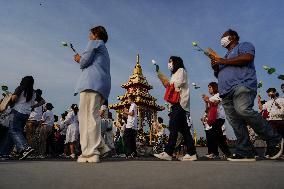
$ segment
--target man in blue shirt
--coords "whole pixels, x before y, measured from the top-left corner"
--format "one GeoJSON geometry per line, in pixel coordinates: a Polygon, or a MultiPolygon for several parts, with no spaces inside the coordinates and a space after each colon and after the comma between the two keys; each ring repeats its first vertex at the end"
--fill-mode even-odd
{"type": "Polygon", "coordinates": [[[247,125],[251,126],[258,135],[267,142],[266,158],[274,159],[278,158],[283,152],[283,140],[281,136],[273,130],[265,119],[257,112],[253,110],[254,102],[257,92],[257,83],[256,72],[254,64],[255,50],[254,46],[248,42],[239,43],[239,37],[237,32],[230,29],[222,35],[221,41],[221,45],[228,50],[224,58],[219,58],[211,55],[212,62],[211,62],[214,73],[218,80],[219,93],[222,98],[222,104],[225,110],[226,116],[229,122],[232,126],[237,139],[236,151],[234,156],[227,159],[230,161],[255,161],[255,151],[251,142],[250,142],[247,125]]]}
{"type": "Polygon", "coordinates": [[[74,94],[80,93],[80,101],[78,117],[79,121],[80,141],[82,153],[77,160],[79,162],[99,162],[99,156],[109,151],[109,149],[105,143],[101,135],[101,122],[99,112],[100,108],[104,102],[109,96],[111,86],[110,65],[110,61],[108,51],[105,45],[108,39],[108,35],[107,32],[103,26],[98,26],[90,29],[89,40],[86,50],[80,55],[78,54],[74,55],[74,60],[79,63],[82,71],[79,77],[76,88],[76,93],[74,94]]]}

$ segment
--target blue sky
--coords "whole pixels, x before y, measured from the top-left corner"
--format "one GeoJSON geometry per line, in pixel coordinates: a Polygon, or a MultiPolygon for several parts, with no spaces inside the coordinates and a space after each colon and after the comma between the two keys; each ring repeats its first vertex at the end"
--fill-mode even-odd
{"type": "MultiPolygon", "coordinates": [[[[127,81],[135,65],[136,55],[139,51],[143,73],[154,88],[150,93],[157,98],[160,105],[164,105],[163,96],[164,90],[156,76],[150,60],[154,59],[159,63],[162,70],[169,75],[167,68],[168,56],[175,55],[182,57],[188,72],[190,83],[194,82],[202,87],[197,90],[191,89],[191,109],[194,125],[200,135],[204,135],[203,128],[199,122],[204,106],[201,100],[201,94],[207,94],[207,84],[211,81],[215,81],[207,57],[196,51],[192,50],[191,41],[198,41],[201,46],[213,48],[219,55],[224,55],[225,49],[220,48],[220,35],[229,28],[236,30],[240,36],[240,41],[250,41],[256,46],[256,54],[255,61],[258,78],[265,83],[260,92],[266,99],[265,88],[275,87],[279,90],[282,82],[273,75],[269,75],[262,69],[262,65],[267,65],[276,68],[278,73],[284,73],[284,36],[283,12],[284,6],[284,1],[261,1],[257,0],[245,1],[205,0],[201,1],[187,0],[172,1],[168,0],[137,0],[133,1],[113,0],[96,1],[86,0],[44,0],[40,1],[34,0],[11,0],[7,1],[1,0],[0,11],[0,84],[7,84],[12,91],[19,83],[21,78],[26,75],[33,75],[35,79],[35,88],[41,88],[45,99],[55,105],[55,113],[60,114],[72,104],[78,102],[78,97],[73,97],[74,87],[80,71],[79,67],[73,61],[72,51],[61,46],[61,41],[67,41],[72,42],[74,46],[79,52],[83,51],[87,43],[89,28],[101,24],[107,28],[109,35],[109,41],[107,45],[111,60],[112,88],[109,101],[114,104],[118,95],[124,94],[124,90],[119,86],[127,81]]],[[[228,137],[233,137],[232,129],[228,127],[228,137]]],[[[166,119],[166,112],[159,114],[166,119]]]]}

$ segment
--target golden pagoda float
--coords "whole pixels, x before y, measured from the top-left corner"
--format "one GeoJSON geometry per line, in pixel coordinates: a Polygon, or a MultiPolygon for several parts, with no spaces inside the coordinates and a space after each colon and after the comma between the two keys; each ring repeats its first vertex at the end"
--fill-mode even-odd
{"type": "Polygon", "coordinates": [[[115,110],[117,114],[117,119],[119,119],[119,114],[123,114],[123,110],[130,107],[130,103],[127,96],[132,95],[136,98],[134,101],[137,106],[138,129],[140,131],[145,132],[148,126],[149,135],[149,140],[150,146],[152,143],[152,130],[153,132],[152,124],[152,120],[157,120],[157,111],[161,111],[165,109],[164,107],[156,104],[157,99],[149,94],[149,90],[154,89],[148,82],[145,76],[143,76],[142,69],[140,63],[139,53],[137,56],[136,63],[133,73],[129,78],[128,82],[120,86],[126,90],[125,94],[122,96],[118,96],[117,99],[121,101],[115,104],[109,105],[109,108],[115,110]]]}

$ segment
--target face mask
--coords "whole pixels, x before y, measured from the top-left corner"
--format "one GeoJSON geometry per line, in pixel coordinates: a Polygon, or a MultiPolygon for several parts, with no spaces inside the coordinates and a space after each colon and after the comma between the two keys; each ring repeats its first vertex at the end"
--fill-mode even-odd
{"type": "Polygon", "coordinates": [[[272,92],[268,93],[268,95],[271,99],[275,99],[276,98],[276,94],[272,92]]]}
{"type": "Polygon", "coordinates": [[[229,39],[230,36],[226,36],[226,37],[221,38],[221,46],[225,48],[228,46],[231,41],[229,39]]]}
{"type": "Polygon", "coordinates": [[[168,69],[171,71],[173,71],[173,63],[168,63],[168,69]]]}

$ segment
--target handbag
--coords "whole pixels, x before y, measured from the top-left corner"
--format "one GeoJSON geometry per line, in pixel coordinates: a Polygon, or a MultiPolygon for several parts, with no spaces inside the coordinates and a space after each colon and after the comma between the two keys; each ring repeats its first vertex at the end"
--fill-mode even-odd
{"type": "Polygon", "coordinates": [[[178,103],[180,99],[180,95],[179,92],[176,91],[174,86],[174,82],[173,84],[169,84],[166,88],[166,91],[164,96],[164,100],[172,104],[174,104],[178,103]]]}
{"type": "Polygon", "coordinates": [[[218,109],[218,105],[213,104],[215,103],[210,102],[209,105],[208,113],[207,124],[210,126],[212,126],[215,122],[217,118],[218,109]]]}
{"type": "Polygon", "coordinates": [[[12,98],[12,94],[10,92],[9,94],[5,94],[7,95],[1,100],[0,107],[0,112],[2,112],[6,110],[9,105],[10,102],[12,98]]]}

